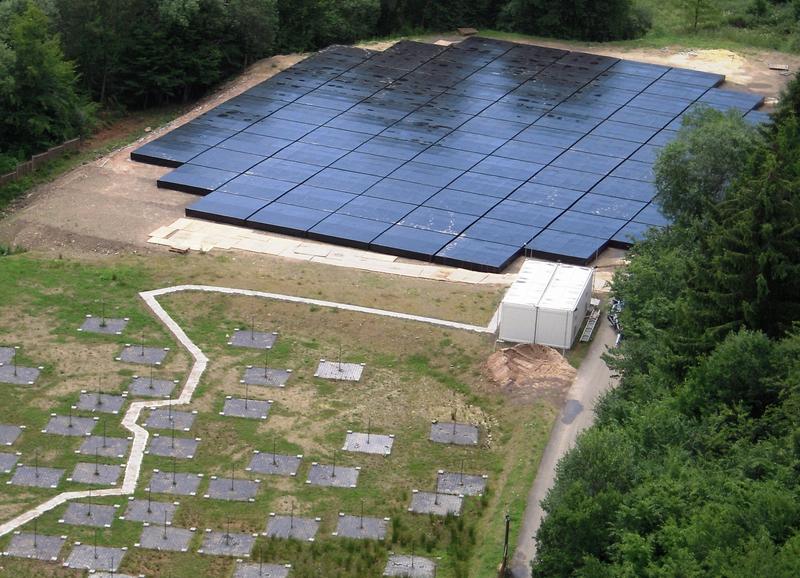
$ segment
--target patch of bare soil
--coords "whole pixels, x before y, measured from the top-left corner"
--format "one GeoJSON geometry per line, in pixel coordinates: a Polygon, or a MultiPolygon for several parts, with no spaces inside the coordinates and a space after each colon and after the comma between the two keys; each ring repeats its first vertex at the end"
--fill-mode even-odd
{"type": "Polygon", "coordinates": [[[546,346],[531,344],[521,344],[513,347],[498,350],[489,357],[486,363],[486,371],[490,380],[501,391],[509,396],[529,399],[545,395],[562,394],[570,387],[576,375],[576,370],[555,350],[546,346]]]}

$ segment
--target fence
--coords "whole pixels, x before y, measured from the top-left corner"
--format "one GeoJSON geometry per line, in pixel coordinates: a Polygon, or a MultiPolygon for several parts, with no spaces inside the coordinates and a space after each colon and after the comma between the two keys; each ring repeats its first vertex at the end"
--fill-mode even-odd
{"type": "Polygon", "coordinates": [[[77,150],[80,146],[81,142],[81,138],[76,138],[65,142],[42,153],[32,156],[31,159],[18,165],[14,171],[0,176],[0,187],[15,181],[31,173],[41,166],[52,160],[60,157],[69,152],[77,150]]]}

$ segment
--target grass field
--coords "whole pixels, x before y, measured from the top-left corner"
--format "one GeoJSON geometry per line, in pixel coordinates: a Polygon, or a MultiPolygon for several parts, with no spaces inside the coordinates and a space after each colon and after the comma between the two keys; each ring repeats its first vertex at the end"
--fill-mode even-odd
{"type": "MultiPolygon", "coordinates": [[[[314,544],[258,539],[258,547],[270,561],[293,563],[293,576],[380,576],[389,551],[414,552],[437,559],[440,576],[490,576],[502,550],[503,516],[507,510],[517,522],[559,401],[553,398],[521,403],[494,392],[482,376],[481,363],[494,348],[491,336],[309,306],[211,294],[181,293],[162,298],[162,303],[212,361],[190,408],[200,412],[191,435],[203,438],[194,460],[177,461],[177,470],[228,477],[232,465],[241,478],[253,450],[270,451],[274,439],[279,452],[305,454],[297,479],[264,479],[255,504],[239,504],[181,496],[174,526],[223,529],[229,519],[232,530],[263,532],[269,512],[286,513],[294,502],[297,514],[319,516],[324,522],[314,544]],[[225,395],[243,395],[239,381],[244,365],[263,365],[262,353],[226,346],[227,337],[234,328],[247,325],[255,315],[258,325],[281,333],[269,364],[295,370],[285,390],[252,387],[250,396],[275,400],[268,420],[263,423],[219,416],[225,395]],[[407,513],[412,489],[432,489],[438,469],[458,470],[463,459],[466,472],[489,474],[489,490],[483,498],[467,498],[462,517],[443,519],[407,513]],[[320,489],[303,484],[311,462],[330,463],[349,429],[364,431],[370,419],[373,432],[397,435],[392,455],[387,458],[337,452],[337,464],[362,466],[357,489],[320,489]],[[386,543],[367,543],[331,537],[338,512],[358,513],[363,502],[365,514],[392,519],[386,543]],[[481,447],[466,449],[433,444],[426,439],[431,419],[450,420],[454,406],[460,419],[481,424],[481,447]],[[336,358],[340,343],[346,360],[366,363],[365,377],[356,385],[312,378],[319,357],[336,358]]],[[[223,260],[201,256],[119,260],[114,265],[43,259],[25,254],[0,258],[0,277],[11,281],[0,286],[0,331],[5,341],[21,344],[20,361],[45,365],[44,374],[35,388],[5,387],[8,402],[0,406],[0,423],[26,424],[28,429],[12,449],[23,452],[24,462],[37,452],[41,465],[63,467],[69,473],[77,461],[94,461],[74,454],[81,441],[38,433],[52,412],[65,413],[82,389],[95,389],[100,378],[104,391],[121,392],[137,369],[112,360],[126,340],[173,348],[158,377],[184,377],[190,361],[136,296],[137,291],[184,282],[239,286],[236,269],[223,260]],[[95,312],[102,296],[108,314],[132,318],[125,336],[101,337],[76,332],[85,312],[95,312]]],[[[335,282],[316,284],[315,270],[299,267],[252,276],[241,286],[386,308],[486,324],[501,293],[495,288],[461,286],[341,271],[335,282]]],[[[132,549],[120,570],[150,576],[229,576],[233,569],[233,560],[195,554],[164,554],[132,549]]],[[[3,484],[0,512],[5,520],[57,491],[24,490],[3,484]]],[[[0,565],[1,576],[78,576],[53,565],[3,558],[0,565]]],[[[38,520],[39,531],[91,544],[95,531],[58,524],[64,506],[38,520]]],[[[143,525],[119,520],[97,536],[101,544],[133,547],[143,525]]],[[[171,470],[172,460],[146,455],[137,494],[142,498],[152,468],[171,470]]],[[[108,418],[108,436],[125,435],[114,416],[108,418]]],[[[125,498],[107,498],[92,502],[124,505],[125,498]]],[[[63,483],[58,491],[88,487],[63,483]]]]}

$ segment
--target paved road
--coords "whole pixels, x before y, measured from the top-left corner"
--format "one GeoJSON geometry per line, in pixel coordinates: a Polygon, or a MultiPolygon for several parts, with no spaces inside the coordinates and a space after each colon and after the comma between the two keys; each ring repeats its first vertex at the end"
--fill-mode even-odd
{"type": "Polygon", "coordinates": [[[595,403],[603,393],[612,387],[611,372],[601,358],[602,353],[609,347],[613,345],[616,335],[605,319],[601,318],[598,323],[597,332],[587,355],[580,367],[575,380],[567,395],[567,399],[558,420],[554,425],[535,478],[527,499],[527,505],[517,543],[514,557],[511,563],[511,571],[514,578],[530,578],[530,562],[536,557],[536,544],[534,538],[544,516],[540,503],[554,483],[556,466],[561,457],[573,446],[579,433],[591,425],[593,421],[595,403]]]}

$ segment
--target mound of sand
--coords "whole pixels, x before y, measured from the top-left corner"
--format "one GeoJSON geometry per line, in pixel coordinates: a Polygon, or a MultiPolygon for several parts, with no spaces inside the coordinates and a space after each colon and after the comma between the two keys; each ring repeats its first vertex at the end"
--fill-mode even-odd
{"type": "Polygon", "coordinates": [[[576,370],[555,349],[541,345],[522,344],[509,348],[505,348],[497,351],[488,358],[486,368],[489,379],[503,392],[514,395],[532,395],[544,393],[562,393],[568,389],[576,375],[576,370]]]}

